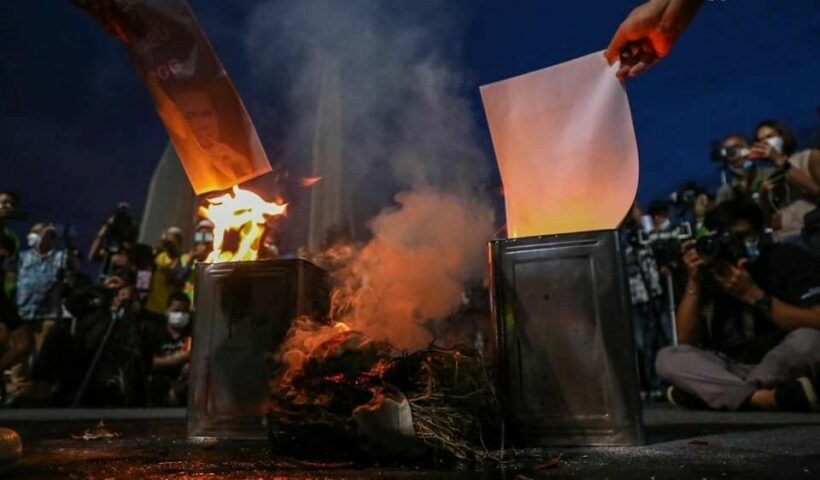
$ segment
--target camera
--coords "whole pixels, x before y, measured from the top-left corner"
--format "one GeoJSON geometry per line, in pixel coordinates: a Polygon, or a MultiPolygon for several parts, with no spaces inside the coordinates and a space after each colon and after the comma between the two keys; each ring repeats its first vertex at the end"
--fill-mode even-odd
{"type": "Polygon", "coordinates": [[[740,260],[747,257],[746,244],[741,236],[728,230],[717,230],[708,232],[698,237],[695,243],[695,248],[699,256],[707,261],[722,260],[734,265],[740,260]]]}
{"type": "Polygon", "coordinates": [[[698,196],[707,192],[707,190],[694,182],[687,182],[678,190],[670,194],[669,199],[669,203],[673,205],[679,212],[685,212],[693,208],[695,200],[698,196]]]}
{"type": "Polygon", "coordinates": [[[130,208],[129,204],[124,202],[119,204],[112,214],[109,226],[103,239],[103,248],[110,254],[120,253],[133,243],[137,235],[137,226],[130,214],[130,208]]]}
{"type": "Polygon", "coordinates": [[[711,157],[712,161],[717,162],[724,162],[731,158],[739,157],[744,158],[749,155],[750,151],[749,147],[724,146],[717,142],[713,146],[711,157]]]}

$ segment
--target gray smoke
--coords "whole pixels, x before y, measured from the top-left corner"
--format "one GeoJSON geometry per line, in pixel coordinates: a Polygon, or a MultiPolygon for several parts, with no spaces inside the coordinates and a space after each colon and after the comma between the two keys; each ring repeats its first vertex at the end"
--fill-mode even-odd
{"type": "Polygon", "coordinates": [[[350,192],[353,216],[369,218],[370,243],[361,249],[361,264],[348,269],[358,277],[345,279],[344,285],[360,285],[384,295],[361,296],[360,292],[347,291],[345,297],[360,304],[351,305],[355,326],[409,348],[419,348],[428,337],[420,324],[445,317],[459,307],[462,284],[483,274],[485,243],[492,234],[492,212],[481,192],[489,170],[467,99],[462,95],[463,79],[454,66],[460,29],[453,10],[442,2],[424,1],[419,2],[287,0],[263,2],[252,11],[248,26],[247,47],[257,86],[269,83],[283,88],[287,98],[286,114],[271,121],[282,122],[289,161],[310,162],[317,124],[317,106],[330,73],[337,83],[341,104],[341,144],[345,187],[350,192]],[[400,301],[401,306],[389,306],[390,301],[400,301]],[[386,328],[399,323],[403,328],[386,328]]]}

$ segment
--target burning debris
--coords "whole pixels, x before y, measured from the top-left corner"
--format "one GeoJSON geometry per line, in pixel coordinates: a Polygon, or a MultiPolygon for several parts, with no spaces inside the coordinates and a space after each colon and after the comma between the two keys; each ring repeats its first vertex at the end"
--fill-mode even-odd
{"type": "MultiPolygon", "coordinates": [[[[313,260],[326,268],[333,282],[327,323],[316,318],[300,317],[294,321],[282,345],[273,357],[274,371],[267,419],[271,437],[277,450],[322,452],[328,455],[350,452],[350,445],[357,445],[356,451],[379,457],[414,457],[429,453],[438,458],[453,458],[464,461],[480,461],[491,457],[490,449],[498,446],[502,434],[499,406],[482,355],[482,344],[447,349],[434,345],[437,328],[451,319],[463,304],[464,285],[477,277],[476,273],[483,264],[484,236],[477,233],[486,222],[485,209],[450,194],[429,190],[402,193],[395,197],[400,207],[384,211],[369,223],[374,237],[361,248],[343,242],[333,244],[313,260]]],[[[458,340],[471,344],[476,332],[458,340]]]]}
{"type": "Polygon", "coordinates": [[[327,455],[358,453],[382,457],[417,457],[427,454],[439,459],[455,459],[463,461],[481,461],[494,457],[489,448],[498,448],[503,430],[498,403],[480,352],[473,348],[443,349],[433,346],[414,353],[399,352],[387,342],[374,340],[339,323],[327,326],[303,316],[295,321],[274,362],[274,376],[271,385],[271,400],[267,417],[270,435],[277,451],[297,452],[306,450],[327,455]]]}

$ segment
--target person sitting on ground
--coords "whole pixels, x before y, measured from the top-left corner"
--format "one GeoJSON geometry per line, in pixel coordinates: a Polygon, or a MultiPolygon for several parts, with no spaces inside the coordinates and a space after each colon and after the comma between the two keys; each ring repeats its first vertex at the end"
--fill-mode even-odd
{"type": "Polygon", "coordinates": [[[73,340],[77,365],[69,398],[77,400],[79,405],[91,407],[123,407],[144,406],[146,402],[146,375],[141,345],[141,328],[144,318],[134,287],[130,285],[124,285],[116,290],[106,307],[93,310],[78,321],[76,334],[73,340]],[[81,384],[87,378],[86,385],[81,384]]]}
{"type": "Polygon", "coordinates": [[[776,409],[805,411],[817,409],[817,381],[813,373],[820,359],[820,263],[806,251],[796,246],[763,241],[763,214],[757,204],[732,199],[715,208],[707,219],[707,226],[714,231],[728,231],[719,256],[702,256],[690,241],[684,244],[684,261],[688,271],[688,280],[684,295],[677,309],[677,328],[679,345],[664,348],[658,354],[656,368],[659,375],[670,385],[667,396],[676,405],[724,410],[756,409],[769,410],[776,409]]]}
{"type": "Polygon", "coordinates": [[[145,322],[143,337],[146,342],[144,355],[147,362],[150,358],[150,370],[149,384],[151,404],[155,406],[180,406],[186,404],[187,398],[189,365],[191,349],[191,303],[189,298],[184,292],[177,292],[170,296],[165,318],[161,323],[150,319],[145,322]]]}

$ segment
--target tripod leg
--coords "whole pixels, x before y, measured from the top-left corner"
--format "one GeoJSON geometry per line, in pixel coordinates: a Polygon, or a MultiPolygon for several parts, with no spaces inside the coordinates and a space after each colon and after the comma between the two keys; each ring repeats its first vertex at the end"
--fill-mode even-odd
{"type": "Polygon", "coordinates": [[[101,342],[89,367],[78,390],[72,403],[71,408],[76,408],[81,400],[84,394],[90,380],[99,361],[111,334],[114,326],[117,320],[116,316],[112,316],[111,320],[101,342]]]}

